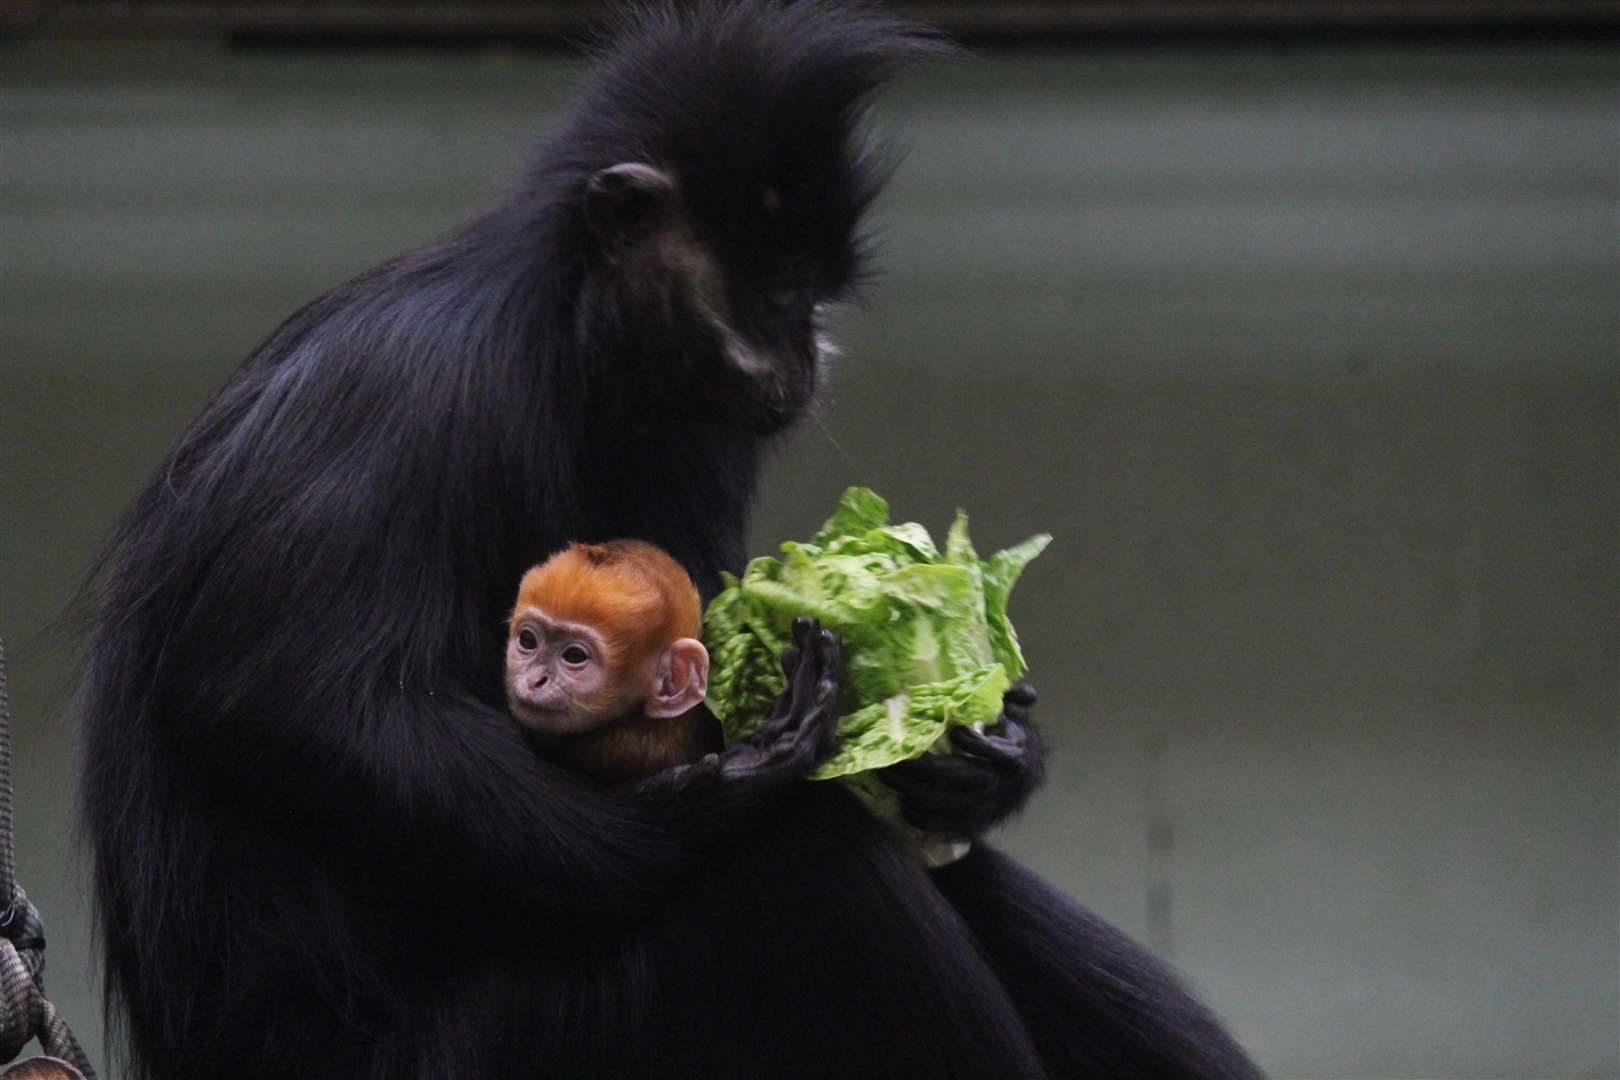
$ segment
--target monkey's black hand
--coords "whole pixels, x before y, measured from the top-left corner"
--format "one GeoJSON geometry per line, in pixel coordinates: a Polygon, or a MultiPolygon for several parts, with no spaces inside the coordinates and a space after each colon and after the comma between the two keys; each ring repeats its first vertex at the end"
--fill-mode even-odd
{"type": "Polygon", "coordinates": [[[699,761],[666,769],[633,785],[631,793],[655,795],[721,781],[761,780],[786,781],[799,778],[833,753],[837,747],[838,697],[841,665],[840,643],[836,634],[822,630],[816,620],[801,616],[793,625],[795,644],[783,657],[783,668],[789,682],[766,722],[746,740],[718,754],[711,753],[699,761]]]}
{"type": "Polygon", "coordinates": [[[1044,745],[1028,713],[1037,696],[1028,684],[1016,683],[1005,693],[1001,717],[981,734],[968,727],[956,728],[950,732],[955,753],[929,754],[879,770],[876,775],[899,794],[902,816],[912,825],[928,833],[967,838],[976,836],[1018,811],[1044,779],[1044,745]]]}
{"type": "Polygon", "coordinates": [[[816,620],[802,616],[795,620],[793,631],[796,646],[783,657],[783,667],[789,683],[768,719],[750,738],[718,756],[719,773],[724,780],[750,776],[777,775],[785,779],[800,777],[836,750],[841,658],[839,638],[830,631],[822,630],[816,620]]]}

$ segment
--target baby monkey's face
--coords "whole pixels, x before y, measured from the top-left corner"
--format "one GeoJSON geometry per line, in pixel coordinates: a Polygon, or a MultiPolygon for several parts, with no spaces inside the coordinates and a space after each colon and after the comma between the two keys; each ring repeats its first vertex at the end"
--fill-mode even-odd
{"type": "Polygon", "coordinates": [[[541,734],[562,736],[585,732],[628,714],[644,699],[651,672],[638,671],[613,654],[603,637],[591,626],[554,618],[539,609],[531,608],[514,613],[506,653],[506,690],[512,714],[525,726],[541,734]]]}

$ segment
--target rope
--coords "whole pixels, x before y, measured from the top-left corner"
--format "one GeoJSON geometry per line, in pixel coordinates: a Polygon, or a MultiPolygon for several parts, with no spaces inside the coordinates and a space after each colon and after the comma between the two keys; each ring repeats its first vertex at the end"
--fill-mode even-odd
{"type": "Polygon", "coordinates": [[[0,640],[0,899],[7,901],[7,906],[0,918],[0,926],[8,924],[15,913],[16,902],[15,897],[14,850],[11,768],[11,751],[9,733],[10,713],[5,661],[4,643],[0,640]]]}
{"type": "Polygon", "coordinates": [[[43,980],[45,939],[41,916],[15,880],[11,771],[10,724],[4,645],[0,641],[0,897],[7,901],[0,915],[0,1061],[12,1061],[30,1039],[37,1037],[46,1054],[69,1062],[88,1080],[95,1080],[95,1072],[71,1031],[45,995],[43,980]]]}

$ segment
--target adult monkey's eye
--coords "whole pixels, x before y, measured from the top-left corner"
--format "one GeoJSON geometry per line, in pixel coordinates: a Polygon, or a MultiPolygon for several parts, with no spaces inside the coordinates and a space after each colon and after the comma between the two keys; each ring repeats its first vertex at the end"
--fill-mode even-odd
{"type": "Polygon", "coordinates": [[[801,294],[800,290],[788,288],[775,290],[766,294],[766,299],[773,307],[784,310],[793,307],[800,298],[801,294]]]}
{"type": "Polygon", "coordinates": [[[525,628],[518,634],[518,643],[520,648],[525,651],[533,651],[538,645],[538,638],[532,629],[525,628]]]}
{"type": "Polygon", "coordinates": [[[562,660],[572,665],[582,665],[590,659],[588,651],[579,645],[574,644],[567,647],[562,654],[562,660]]]}

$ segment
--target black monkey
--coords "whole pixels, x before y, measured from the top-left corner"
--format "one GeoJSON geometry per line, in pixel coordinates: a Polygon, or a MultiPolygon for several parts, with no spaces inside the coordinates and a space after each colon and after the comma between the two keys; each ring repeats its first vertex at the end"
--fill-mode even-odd
{"type": "MultiPolygon", "coordinates": [[[[83,684],[84,798],[110,1007],[138,1080],[229,1077],[906,1076],[1170,1075],[1248,1075],[1243,1055],[1149,958],[988,849],[933,879],[837,785],[790,783],[827,749],[837,644],[806,627],[790,687],[761,741],[622,795],[608,795],[533,756],[502,706],[502,619],[520,571],[568,541],[640,536],[672,552],[711,593],[722,569],[738,569],[761,444],[812,400],[818,375],[817,306],[848,294],[861,270],[858,220],[883,178],[857,135],[862,101],[896,67],[939,49],[931,36],[865,6],[753,1],[644,12],[509,197],[441,242],[404,254],[315,300],[276,330],[196,419],[116,529],[97,571],[101,594],[83,684]]],[[[1018,801],[1039,776],[1039,748],[1016,695],[1002,724],[948,768],[897,772],[910,811],[954,832],[976,831],[1018,801]]]]}

